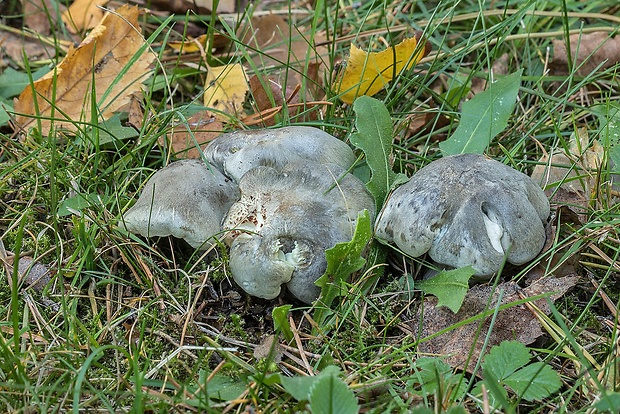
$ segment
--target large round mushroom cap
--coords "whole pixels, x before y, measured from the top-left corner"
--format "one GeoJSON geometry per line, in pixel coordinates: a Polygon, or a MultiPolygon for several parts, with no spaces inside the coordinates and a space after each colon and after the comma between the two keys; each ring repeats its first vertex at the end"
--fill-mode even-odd
{"type": "Polygon", "coordinates": [[[268,166],[280,169],[291,163],[305,161],[321,164],[336,164],[345,169],[349,169],[356,159],[352,150],[346,143],[319,129],[310,127],[298,126],[292,126],[275,129],[268,129],[241,131],[241,130],[223,134],[210,142],[204,152],[206,160],[219,169],[226,175],[238,182],[245,173],[253,168],[260,166],[268,166]]]}
{"type": "Polygon", "coordinates": [[[214,168],[199,160],[183,160],[172,163],[155,173],[147,182],[142,193],[136,203],[123,216],[124,227],[129,231],[146,237],[169,236],[185,239],[192,247],[207,249],[212,244],[209,240],[220,235],[221,223],[229,208],[239,197],[239,191],[236,185],[214,168]]]}
{"type": "Polygon", "coordinates": [[[528,176],[501,163],[476,154],[463,154],[443,158],[433,162],[420,170],[405,184],[394,191],[379,215],[375,227],[377,237],[389,243],[393,243],[405,253],[413,257],[427,253],[436,262],[457,268],[471,265],[480,276],[488,276],[498,271],[505,260],[514,264],[522,264],[536,258],[545,243],[545,224],[550,212],[549,202],[541,188],[528,176]]]}
{"type": "Polygon", "coordinates": [[[314,283],[326,270],[325,250],[340,242],[349,241],[354,233],[358,212],[365,210],[374,211],[374,203],[362,182],[337,165],[303,162],[288,165],[280,171],[264,166],[254,168],[243,175],[239,183],[242,198],[231,207],[223,225],[230,232],[227,241],[231,243],[230,254],[230,267],[234,280],[250,295],[272,300],[279,295],[282,284],[286,283],[290,292],[303,302],[310,303],[319,296],[320,290],[314,283]]]}

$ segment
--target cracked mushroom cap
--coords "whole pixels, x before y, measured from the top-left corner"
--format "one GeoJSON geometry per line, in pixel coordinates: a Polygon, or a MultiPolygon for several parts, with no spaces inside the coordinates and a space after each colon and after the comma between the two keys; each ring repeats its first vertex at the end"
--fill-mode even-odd
{"type": "Polygon", "coordinates": [[[319,297],[320,289],[313,283],[326,271],[325,251],[337,243],[351,240],[354,233],[358,212],[365,210],[374,211],[374,203],[361,181],[338,166],[305,162],[288,165],[280,172],[271,167],[261,166],[248,171],[240,180],[241,199],[231,207],[222,227],[230,231],[227,242],[231,243],[230,254],[230,267],[234,280],[250,295],[272,300],[280,294],[282,284],[286,283],[290,292],[301,301],[310,303],[319,297]]]}
{"type": "Polygon", "coordinates": [[[395,190],[379,215],[375,226],[377,237],[389,243],[394,243],[405,253],[415,258],[427,252],[434,261],[457,268],[471,265],[480,277],[491,275],[499,270],[506,256],[508,262],[519,265],[534,259],[540,252],[545,242],[545,224],[550,212],[549,202],[540,187],[526,175],[498,162],[477,154],[464,154],[442,158],[431,163],[413,175],[409,182],[395,190]]]}
{"type": "Polygon", "coordinates": [[[244,131],[240,130],[221,135],[211,142],[203,152],[208,162],[215,166],[226,175],[238,182],[245,173],[253,168],[260,166],[268,166],[280,169],[293,162],[309,161],[321,164],[336,164],[347,170],[355,161],[355,155],[351,149],[346,143],[319,129],[305,126],[292,126],[275,129],[265,129],[244,131]]]}
{"type": "Polygon", "coordinates": [[[216,169],[199,160],[182,160],[170,164],[157,172],[148,180],[138,200],[123,216],[124,227],[129,231],[146,237],[163,236],[172,236],[183,239],[195,248],[207,249],[212,243],[208,241],[220,233],[221,223],[229,208],[239,197],[239,191],[236,185],[216,169]]]}

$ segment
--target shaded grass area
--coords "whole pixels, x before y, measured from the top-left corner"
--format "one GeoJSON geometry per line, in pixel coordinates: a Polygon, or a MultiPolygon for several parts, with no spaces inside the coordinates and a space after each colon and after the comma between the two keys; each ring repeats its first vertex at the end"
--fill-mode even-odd
{"type": "MultiPolygon", "coordinates": [[[[33,133],[17,138],[7,126],[0,128],[0,195],[5,266],[0,281],[0,399],[8,412],[83,410],[118,411],[243,412],[246,408],[285,413],[309,408],[271,375],[305,375],[335,364],[365,412],[402,412],[419,405],[438,413],[459,407],[483,412],[485,403],[472,393],[462,392],[460,384],[474,385],[476,379],[458,371],[436,369],[435,387],[423,384],[416,363],[416,342],[408,322],[419,307],[421,295],[408,289],[412,277],[422,272],[425,258],[406,262],[391,253],[384,277],[354,275],[348,294],[335,304],[330,326],[317,326],[308,308],[285,296],[273,302],[248,297],[229,278],[226,251],[214,250],[206,257],[175,239],[146,240],[127,234],[117,223],[150,175],[173,158],[169,148],[157,141],[174,123],[188,118],[202,100],[204,62],[194,55],[170,57],[164,44],[180,38],[191,22],[232,40],[218,58],[246,61],[255,53],[236,38],[237,17],[213,21],[210,15],[173,18],[152,45],[160,59],[145,92],[145,120],[136,138],[98,145],[96,127],[74,136],[57,132],[48,138],[33,133]],[[36,290],[17,280],[12,254],[32,257],[49,268],[51,280],[44,290],[36,290]],[[274,332],[273,308],[288,303],[293,305],[290,316],[293,339],[279,337],[280,347],[259,355],[254,349],[274,332]]],[[[394,170],[409,175],[439,156],[438,144],[458,126],[460,106],[492,76],[524,70],[518,103],[508,128],[493,141],[486,154],[529,174],[545,153],[570,147],[570,138],[581,126],[589,130],[589,141],[602,140],[594,103],[608,104],[618,99],[617,64],[582,76],[571,66],[564,75],[551,71],[553,40],[595,28],[615,33],[619,8],[602,1],[513,1],[491,6],[474,2],[316,2],[313,6],[274,3],[264,6],[284,14],[308,33],[325,36],[324,72],[318,85],[328,106],[309,107],[297,115],[276,115],[276,125],[300,124],[317,126],[345,140],[355,125],[352,108],[341,103],[331,88],[352,41],[363,49],[381,50],[422,29],[434,50],[422,63],[400,76],[378,95],[393,116],[395,136],[394,170]]],[[[613,311],[620,299],[617,272],[619,214],[605,163],[581,219],[557,233],[552,252],[560,252],[560,264],[573,260],[581,282],[556,304],[559,310],[550,319],[560,328],[558,337],[546,336],[535,343],[535,359],[546,362],[562,375],[563,389],[543,401],[527,402],[511,394],[503,411],[538,412],[585,412],[599,396],[615,390],[617,382],[617,331],[613,311]]],[[[288,65],[290,74],[307,71],[286,62],[269,67],[254,66],[251,71],[264,75],[281,75],[288,65]]],[[[167,20],[152,15],[144,20],[147,37],[167,20]]],[[[246,8],[245,16],[264,10],[258,5],[246,8]]],[[[20,16],[2,22],[19,28],[20,16]]],[[[36,70],[37,62],[28,69],[16,64],[20,71],[36,70]]],[[[316,85],[317,79],[305,78],[305,82],[316,85]]]]}

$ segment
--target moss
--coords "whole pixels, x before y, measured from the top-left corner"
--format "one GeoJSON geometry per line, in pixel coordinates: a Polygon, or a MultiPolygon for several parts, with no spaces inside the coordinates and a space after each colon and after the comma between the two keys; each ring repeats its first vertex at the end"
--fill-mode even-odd
{"type": "Polygon", "coordinates": [[[243,317],[238,314],[234,313],[229,315],[226,319],[223,331],[225,334],[234,338],[238,338],[246,341],[249,337],[247,332],[245,328],[245,321],[243,317]]]}

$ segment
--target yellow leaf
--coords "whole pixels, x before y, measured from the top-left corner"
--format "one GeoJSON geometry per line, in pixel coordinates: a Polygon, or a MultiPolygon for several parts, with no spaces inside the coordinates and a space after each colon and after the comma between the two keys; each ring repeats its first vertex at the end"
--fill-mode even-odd
{"type": "Polygon", "coordinates": [[[209,67],[206,79],[205,86],[204,103],[206,107],[217,110],[215,116],[221,119],[227,119],[222,113],[237,117],[241,112],[246,93],[249,89],[244,70],[241,64],[237,63],[216,67],[209,67]]]}
{"type": "Polygon", "coordinates": [[[366,52],[351,44],[350,56],[345,70],[336,88],[340,94],[340,99],[344,102],[350,104],[359,96],[364,95],[372,96],[385,87],[387,83],[402,71],[410,68],[422,59],[429,51],[428,43],[423,47],[416,48],[420,39],[416,37],[406,39],[397,45],[380,52],[366,52]]]}
{"type": "Polygon", "coordinates": [[[141,88],[141,82],[150,72],[150,65],[155,56],[147,49],[139,56],[140,50],[145,44],[144,37],[137,31],[139,11],[138,7],[122,6],[113,14],[107,14],[76,49],[71,48],[58,67],[34,83],[35,96],[31,85],[27,86],[15,102],[16,126],[23,129],[37,125],[36,120],[39,116],[43,135],[48,135],[54,118],[54,125],[75,131],[80,122],[91,122],[91,92],[96,91],[97,112],[102,119],[108,119],[118,109],[129,102],[132,94],[139,92],[141,88]]]}
{"type": "Polygon", "coordinates": [[[208,35],[204,34],[195,38],[188,38],[188,40],[182,41],[172,41],[168,42],[168,46],[174,50],[179,51],[183,50],[183,53],[193,53],[201,51],[200,44],[202,46],[202,50],[204,50],[206,45],[208,35]]]}
{"type": "Polygon", "coordinates": [[[104,15],[104,11],[100,7],[104,6],[110,0],[75,0],[67,10],[62,15],[62,19],[66,26],[69,32],[74,34],[84,30],[92,29],[101,21],[104,15]]]}

